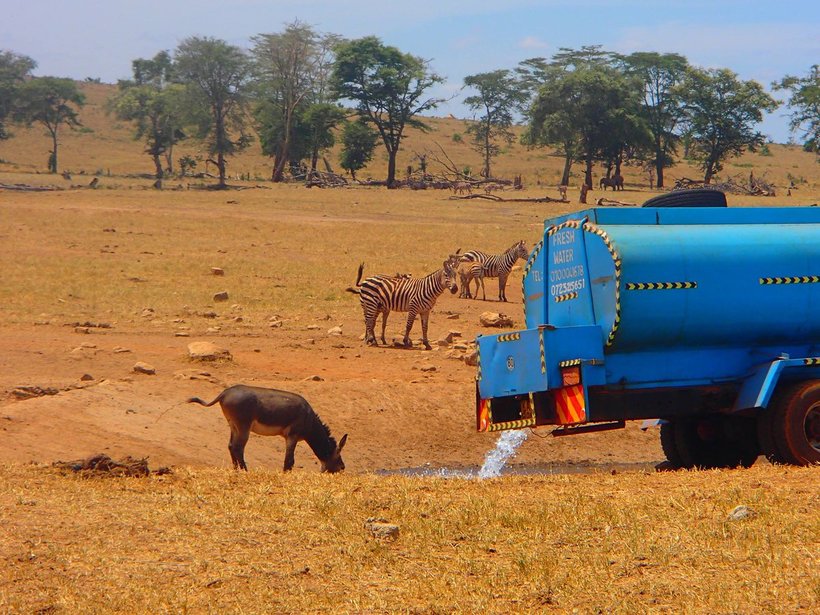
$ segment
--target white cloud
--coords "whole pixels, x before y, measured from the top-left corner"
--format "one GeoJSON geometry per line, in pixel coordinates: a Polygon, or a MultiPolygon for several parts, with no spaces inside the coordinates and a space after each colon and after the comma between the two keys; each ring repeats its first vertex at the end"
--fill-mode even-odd
{"type": "Polygon", "coordinates": [[[524,49],[545,49],[550,47],[548,43],[537,37],[533,36],[528,36],[518,41],[518,47],[524,49]]]}

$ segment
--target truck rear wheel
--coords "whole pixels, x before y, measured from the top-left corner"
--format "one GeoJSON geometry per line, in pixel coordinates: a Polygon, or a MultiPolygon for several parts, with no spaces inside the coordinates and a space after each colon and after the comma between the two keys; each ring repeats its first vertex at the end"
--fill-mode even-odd
{"type": "Polygon", "coordinates": [[[662,426],[661,443],[668,460],[675,467],[688,469],[697,468],[701,469],[747,467],[753,465],[760,453],[754,434],[746,435],[745,423],[741,424],[744,419],[735,419],[720,417],[703,417],[694,419],[675,419],[662,426]],[[729,437],[728,433],[732,433],[733,437],[729,437]]]}
{"type": "Polygon", "coordinates": [[[776,448],[785,462],[797,465],[808,465],[820,463],[820,381],[815,380],[792,384],[774,401],[771,414],[771,431],[776,448]]]}

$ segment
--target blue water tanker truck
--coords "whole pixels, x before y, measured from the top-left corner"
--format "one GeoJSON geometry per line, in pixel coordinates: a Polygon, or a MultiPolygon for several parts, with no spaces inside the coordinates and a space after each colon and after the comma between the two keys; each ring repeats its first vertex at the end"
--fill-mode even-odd
{"type": "Polygon", "coordinates": [[[723,207],[645,207],[637,208],[592,208],[546,221],[542,240],[535,246],[524,267],[523,292],[526,329],[479,337],[475,408],[479,432],[553,425],[555,435],[620,428],[629,420],[656,419],[668,464],[676,468],[750,466],[762,453],[772,462],[801,465],[820,463],[820,207],[727,208],[723,207]]]}

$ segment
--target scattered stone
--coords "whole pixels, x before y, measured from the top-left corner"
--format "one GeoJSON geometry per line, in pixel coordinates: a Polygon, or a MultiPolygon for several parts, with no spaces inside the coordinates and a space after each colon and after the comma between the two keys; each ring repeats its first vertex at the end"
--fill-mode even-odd
{"type": "Polygon", "coordinates": [[[465,354],[463,358],[465,364],[473,367],[477,366],[478,362],[478,350],[474,349],[471,353],[465,354]]]}
{"type": "Polygon", "coordinates": [[[491,327],[513,327],[513,320],[509,317],[503,314],[488,311],[481,314],[479,318],[482,326],[491,327]]]}
{"type": "Polygon", "coordinates": [[[311,381],[320,382],[324,381],[324,378],[318,375],[314,375],[307,378],[306,377],[306,381],[311,381]]]}
{"type": "Polygon", "coordinates": [[[206,331],[209,334],[213,334],[217,333],[221,331],[221,327],[219,326],[213,326],[208,328],[206,331]]]}
{"type": "Polygon", "coordinates": [[[80,334],[89,334],[91,333],[91,329],[87,327],[75,327],[73,332],[80,334]]]}
{"type": "Polygon", "coordinates": [[[94,378],[91,374],[85,373],[80,377],[80,381],[92,381],[95,379],[94,378]]]}
{"type": "Polygon", "coordinates": [[[326,334],[333,336],[341,336],[342,334],[342,327],[340,326],[335,326],[328,330],[326,334]]]}
{"type": "Polygon", "coordinates": [[[114,354],[130,353],[132,352],[131,350],[123,347],[118,346],[113,349],[114,354]]]}
{"type": "Polygon", "coordinates": [[[457,314],[449,314],[447,317],[447,319],[454,320],[459,319],[461,315],[457,314]]]}
{"type": "Polygon", "coordinates": [[[269,322],[269,326],[272,328],[281,328],[283,324],[281,320],[272,320],[270,321],[269,322]]]}
{"type": "Polygon", "coordinates": [[[734,508],[727,516],[727,521],[738,521],[754,517],[758,514],[754,510],[745,505],[739,505],[734,508]]]}
{"type": "Polygon", "coordinates": [[[199,342],[193,342],[188,345],[188,354],[191,359],[204,361],[227,360],[232,360],[232,356],[229,350],[222,348],[211,342],[203,341],[199,342]]]}
{"type": "Polygon", "coordinates": [[[141,312],[142,317],[150,317],[154,315],[155,311],[153,308],[148,307],[143,309],[142,314],[141,312]]]}
{"type": "Polygon", "coordinates": [[[189,337],[190,335],[190,333],[186,331],[179,331],[174,333],[175,337],[189,337]]]}
{"type": "Polygon", "coordinates": [[[311,325],[307,325],[306,329],[309,330],[319,330],[321,326],[313,324],[311,325]]]}
{"type": "Polygon", "coordinates": [[[229,297],[229,293],[226,291],[222,291],[214,294],[213,299],[215,301],[227,301],[229,297]]]}
{"type": "Polygon", "coordinates": [[[155,375],[156,371],[154,367],[147,363],[139,361],[135,364],[132,369],[136,373],[140,373],[150,375],[155,375]]]}
{"type": "Polygon", "coordinates": [[[376,538],[391,541],[398,539],[400,533],[400,529],[398,525],[392,524],[381,518],[368,518],[364,525],[367,530],[376,538]]]}
{"type": "Polygon", "coordinates": [[[34,385],[17,386],[11,393],[18,399],[27,399],[49,395],[55,395],[59,393],[58,389],[51,387],[42,387],[34,385]]]}
{"type": "Polygon", "coordinates": [[[454,337],[452,332],[448,332],[448,333],[440,337],[436,343],[440,346],[446,346],[450,345],[453,341],[454,337]]]}
{"type": "Polygon", "coordinates": [[[217,318],[218,314],[214,311],[207,311],[200,314],[203,318],[205,318],[212,319],[217,318]]]}
{"type": "Polygon", "coordinates": [[[219,267],[211,267],[211,271],[212,275],[219,276],[223,276],[225,272],[223,271],[225,270],[219,267]]]}
{"type": "Polygon", "coordinates": [[[422,372],[433,372],[438,371],[436,367],[432,365],[425,365],[420,368],[422,372]]]}

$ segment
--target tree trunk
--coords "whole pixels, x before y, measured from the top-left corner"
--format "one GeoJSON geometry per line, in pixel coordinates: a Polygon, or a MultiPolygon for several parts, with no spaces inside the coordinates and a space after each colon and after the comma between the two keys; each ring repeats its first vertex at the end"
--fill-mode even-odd
{"type": "Polygon", "coordinates": [[[390,149],[388,152],[388,167],[386,183],[388,188],[394,188],[395,186],[396,160],[397,150],[390,149]]]}
{"type": "Polygon", "coordinates": [[[219,175],[219,182],[218,187],[222,188],[226,187],[226,167],[224,155],[222,151],[219,151],[217,155],[217,163],[219,175]]]}
{"type": "Polygon", "coordinates": [[[657,158],[655,166],[656,170],[657,182],[656,184],[658,189],[662,189],[664,186],[664,178],[663,174],[664,168],[661,158],[657,158]]]}
{"type": "Polygon", "coordinates": [[[593,164],[592,154],[591,153],[587,155],[585,163],[585,184],[589,189],[593,188],[592,178],[592,174],[593,164]]]}
{"type": "Polygon", "coordinates": [[[49,155],[49,172],[54,173],[58,173],[58,143],[57,132],[56,127],[51,131],[53,147],[50,157],[49,155]]]}
{"type": "Polygon", "coordinates": [[[163,172],[161,156],[160,154],[153,154],[152,156],[155,166],[155,175],[156,179],[163,179],[163,172]]]}
{"type": "Polygon", "coordinates": [[[561,181],[561,185],[569,185],[570,173],[573,160],[573,157],[570,153],[565,154],[564,167],[561,181]]]}

